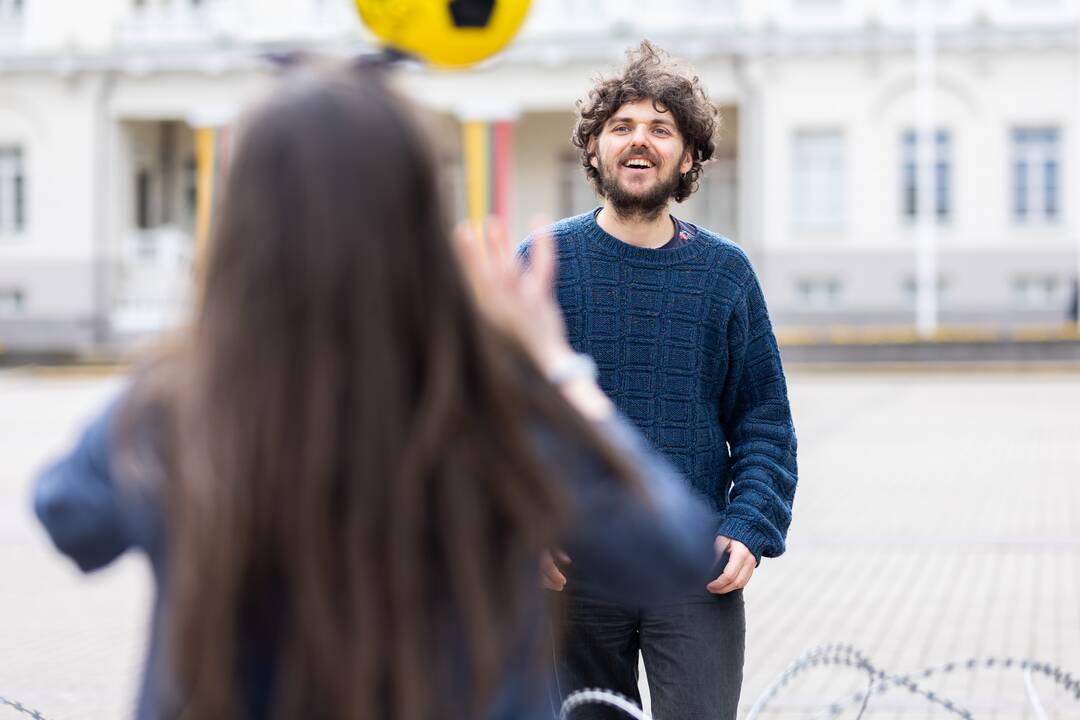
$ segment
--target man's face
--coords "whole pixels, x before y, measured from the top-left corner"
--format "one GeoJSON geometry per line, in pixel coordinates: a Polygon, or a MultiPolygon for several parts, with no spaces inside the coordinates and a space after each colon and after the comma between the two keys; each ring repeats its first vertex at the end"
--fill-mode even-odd
{"type": "Polygon", "coordinates": [[[599,172],[603,194],[619,215],[649,219],[656,217],[666,208],[678,186],[681,176],[692,167],[693,160],[671,113],[661,107],[657,109],[650,98],[627,103],[620,107],[604,125],[599,135],[590,143],[591,163],[599,172]]]}

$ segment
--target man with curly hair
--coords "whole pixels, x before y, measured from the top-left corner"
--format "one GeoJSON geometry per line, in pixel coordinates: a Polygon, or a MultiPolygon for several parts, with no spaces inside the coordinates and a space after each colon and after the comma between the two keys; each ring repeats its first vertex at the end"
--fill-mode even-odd
{"type": "MultiPolygon", "coordinates": [[[[669,205],[693,194],[703,166],[712,156],[720,119],[700,80],[647,41],[629,52],[627,63],[616,76],[599,80],[579,107],[572,141],[581,151],[582,166],[604,204],[599,209],[555,223],[552,229],[559,251],[558,295],[574,348],[595,359],[601,385],[619,407],[678,467],[715,510],[717,563],[702,574],[701,591],[676,603],[647,607],[630,607],[609,602],[591,589],[589,579],[575,574],[571,558],[544,559],[544,584],[553,590],[565,590],[567,634],[559,682],[562,694],[589,687],[608,688],[638,700],[638,652],[646,668],[654,714],[666,720],[735,719],[741,686],[745,638],[743,591],[761,558],[783,553],[797,479],[796,441],[779,353],[758,279],[745,253],[732,241],[669,215],[669,205]]],[[[593,705],[578,711],[583,718],[615,718],[617,712],[593,705]]]]}

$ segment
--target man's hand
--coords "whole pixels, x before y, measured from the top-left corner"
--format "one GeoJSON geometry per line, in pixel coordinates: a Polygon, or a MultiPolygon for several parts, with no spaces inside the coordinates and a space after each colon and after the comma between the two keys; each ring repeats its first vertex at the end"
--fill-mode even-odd
{"type": "Polygon", "coordinates": [[[756,561],[754,556],[745,545],[740,542],[724,536],[717,536],[715,546],[718,559],[725,551],[729,553],[728,562],[718,577],[707,585],[707,591],[716,594],[724,594],[745,587],[748,583],[756,567],[756,561]]]}
{"type": "MultiPolygon", "coordinates": [[[[541,554],[540,564],[541,578],[542,586],[547,589],[561,592],[565,587],[567,580],[555,564],[551,552],[545,551],[541,554]]],[[[569,564],[571,562],[569,557],[561,551],[556,551],[560,561],[565,564],[569,564]]]]}

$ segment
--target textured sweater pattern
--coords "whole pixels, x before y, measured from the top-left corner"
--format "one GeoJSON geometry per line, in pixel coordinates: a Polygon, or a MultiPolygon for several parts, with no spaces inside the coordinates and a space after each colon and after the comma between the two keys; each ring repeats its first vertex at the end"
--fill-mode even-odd
{"type": "MultiPolygon", "coordinates": [[[[573,348],[592,356],[598,365],[600,385],[618,407],[687,476],[694,490],[706,497],[717,514],[718,533],[741,541],[759,558],[783,553],[797,479],[796,440],[779,352],[758,280],[745,253],[729,240],[700,228],[690,242],[673,250],[649,250],[621,242],[601,229],[592,212],[560,221],[551,228],[557,247],[559,264],[557,293],[573,348]]],[[[518,251],[527,257],[530,240],[518,251]]]]}

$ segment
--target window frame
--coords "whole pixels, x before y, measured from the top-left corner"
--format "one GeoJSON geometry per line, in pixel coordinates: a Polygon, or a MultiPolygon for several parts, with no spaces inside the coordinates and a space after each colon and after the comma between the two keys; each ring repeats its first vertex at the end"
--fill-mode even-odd
{"type": "Polygon", "coordinates": [[[791,225],[798,234],[805,235],[839,234],[845,232],[849,223],[849,164],[848,134],[844,127],[834,126],[795,128],[792,136],[791,159],[791,225]],[[834,144],[835,153],[829,158],[826,138],[834,144]],[[807,167],[808,158],[820,161],[820,165],[807,167]],[[809,140],[822,144],[817,147],[804,145],[809,140]]]}
{"type": "Polygon", "coordinates": [[[1063,164],[1061,127],[1056,125],[1013,126],[1009,135],[1009,205],[1010,219],[1014,225],[1029,227],[1052,226],[1062,222],[1062,187],[1063,164]]]}
{"type": "Polygon", "coordinates": [[[24,144],[17,142],[12,143],[0,142],[0,240],[6,240],[22,238],[27,234],[29,223],[28,165],[26,148],[24,144]]]}
{"type": "MultiPolygon", "coordinates": [[[[934,130],[934,216],[939,224],[948,224],[953,222],[955,214],[954,192],[955,180],[953,132],[950,128],[940,127],[934,130]]],[[[900,139],[900,216],[906,223],[914,223],[918,221],[919,183],[920,175],[918,166],[919,152],[916,140],[918,130],[911,128],[901,130],[900,139]]]]}

